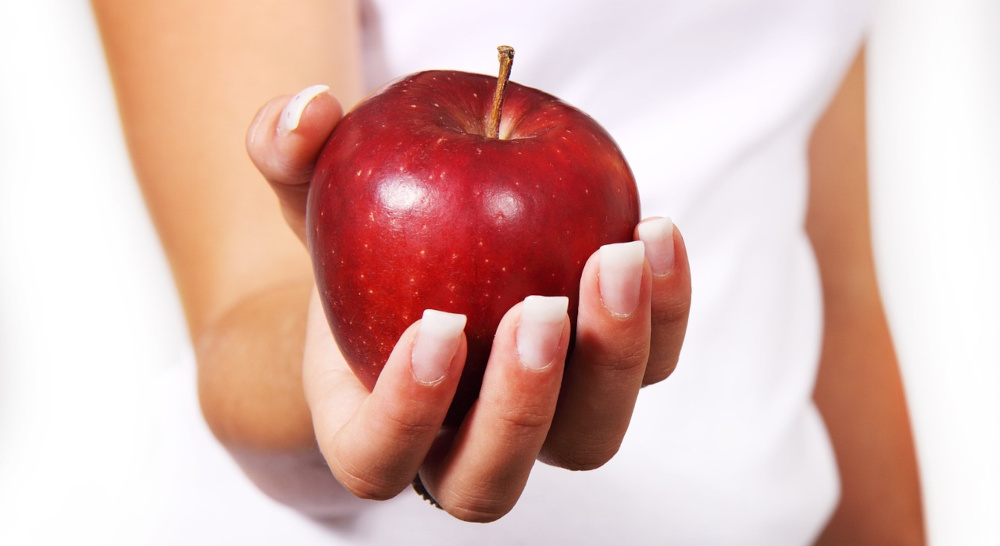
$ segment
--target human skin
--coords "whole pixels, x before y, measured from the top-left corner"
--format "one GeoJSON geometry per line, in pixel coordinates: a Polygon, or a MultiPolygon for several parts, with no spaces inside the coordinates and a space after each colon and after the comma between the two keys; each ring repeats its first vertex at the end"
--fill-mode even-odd
{"type": "Polygon", "coordinates": [[[863,51],[854,61],[830,107],[819,122],[810,143],[810,199],[806,227],[816,253],[823,287],[825,325],[821,363],[814,396],[833,441],[841,477],[842,500],[818,544],[922,544],[926,542],[916,455],[902,381],[878,287],[872,249],[868,202],[867,147],[865,124],[865,68],[863,51]]]}
{"type": "MultiPolygon", "coordinates": [[[[631,322],[611,316],[602,305],[595,264],[589,265],[582,283],[592,305],[577,318],[593,332],[592,344],[575,389],[560,394],[560,409],[546,407],[539,421],[519,421],[526,434],[494,436],[496,420],[510,417],[499,404],[474,428],[476,438],[507,437],[509,446],[472,441],[473,450],[443,454],[410,436],[418,427],[390,427],[379,441],[399,451],[403,465],[380,475],[351,462],[366,426],[376,422],[373,415],[351,422],[358,407],[383,407],[401,413],[409,408],[385,404],[391,397],[357,388],[346,369],[322,364],[338,353],[316,303],[308,258],[301,243],[305,187],[319,144],[342,113],[340,104],[351,105],[361,96],[356,3],[303,0],[290,10],[285,2],[94,0],[135,170],[177,281],[199,365],[199,390],[206,423],[260,488],[275,498],[314,516],[336,515],[358,508],[353,494],[382,499],[404,489],[418,466],[435,496],[457,518],[484,521],[502,516],[516,501],[528,470],[537,458],[567,468],[595,468],[612,457],[631,416],[631,403],[617,407],[600,432],[582,444],[585,401],[615,395],[633,401],[640,384],[663,380],[673,368],[683,337],[690,288],[682,239],[675,229],[670,234],[677,260],[670,275],[654,276],[647,261],[642,273],[639,309],[631,322]],[[299,125],[288,134],[277,131],[278,118],[290,97],[270,98],[319,82],[331,83],[332,91],[308,102],[299,125]],[[489,485],[489,499],[471,485],[498,468],[517,478],[489,485]],[[249,137],[249,148],[259,170],[247,159],[242,144],[247,122],[260,109],[249,137]],[[609,361],[627,378],[599,384],[609,361]],[[620,343],[638,332],[639,343],[620,343]]],[[[871,254],[864,141],[863,63],[860,58],[815,133],[810,150],[812,186],[807,228],[817,254],[826,302],[823,354],[815,395],[834,444],[844,489],[840,504],[820,542],[832,544],[922,544],[923,528],[916,462],[899,372],[878,292],[871,254]]],[[[419,324],[401,339],[402,357],[394,363],[400,388],[412,388],[420,410],[432,408],[442,391],[407,383],[406,348],[415,342],[419,324]]],[[[535,388],[551,401],[554,377],[541,373],[522,385],[516,376],[496,381],[496,392],[526,393],[535,388]]],[[[518,306],[512,312],[502,340],[515,347],[518,306]]],[[[517,376],[517,363],[508,352],[504,361],[517,376]]],[[[563,373],[558,365],[547,368],[547,374],[563,373]]]]}
{"type": "Polygon", "coordinates": [[[340,97],[357,97],[354,61],[333,62],[334,71],[322,52],[339,51],[349,57],[350,43],[336,43],[357,31],[331,32],[328,21],[357,19],[350,5],[324,2],[289,13],[285,4],[225,2],[211,4],[95,2],[126,134],[140,183],[178,284],[198,361],[199,395],[207,424],[249,475],[268,494],[315,516],[336,516],[364,506],[355,497],[384,500],[408,488],[416,473],[441,505],[457,519],[491,522],[507,513],[517,501],[536,459],[571,469],[592,469],[606,463],[619,449],[641,386],[664,379],[675,366],[686,326],[691,287],[681,233],[662,221],[646,225],[666,227],[639,245],[631,275],[616,275],[604,265],[605,248],[589,259],[582,276],[574,356],[564,375],[564,357],[568,348],[568,316],[544,341],[552,363],[533,370],[521,358],[522,324],[530,306],[515,305],[500,324],[480,397],[460,430],[439,437],[440,420],[461,369],[465,338],[449,339],[451,361],[433,363],[447,372],[439,382],[416,381],[422,322],[404,333],[371,394],[346,367],[316,306],[311,269],[302,241],[304,194],[318,151],[343,111],[333,94],[323,93],[311,100],[294,127],[279,129],[278,118],[290,98],[275,99],[262,107],[247,136],[247,146],[260,174],[232,144],[243,140],[247,122],[280,82],[293,89],[312,81],[341,81],[340,97]],[[655,275],[643,249],[652,246],[650,255],[672,254],[671,266],[655,275]],[[605,304],[628,295],[632,302],[626,312],[613,312],[605,304]],[[256,81],[245,72],[267,74],[256,81]]]}

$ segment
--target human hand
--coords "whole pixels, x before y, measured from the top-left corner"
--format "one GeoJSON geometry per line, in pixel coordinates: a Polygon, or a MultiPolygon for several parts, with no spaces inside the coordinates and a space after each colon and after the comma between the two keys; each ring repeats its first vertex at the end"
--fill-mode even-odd
{"type": "MultiPolygon", "coordinates": [[[[615,454],[627,428],[640,386],[664,380],[674,368],[685,333],[690,296],[690,277],[683,241],[668,219],[649,219],[635,229],[638,242],[610,245],[591,256],[582,275],[575,345],[569,364],[565,364],[570,330],[564,298],[531,298],[509,310],[499,326],[478,400],[458,430],[441,428],[465,360],[464,316],[429,312],[401,336],[373,391],[369,393],[346,364],[333,338],[314,292],[310,305],[303,368],[303,385],[312,415],[318,444],[333,474],[348,491],[362,498],[385,499],[399,494],[417,475],[442,507],[457,518],[472,521],[492,521],[506,514],[519,498],[535,460],[571,469],[591,469],[601,466],[615,454]]],[[[293,98],[274,99],[261,109],[248,134],[248,149],[253,160],[274,189],[290,227],[305,241],[305,205],[311,173],[322,145],[343,113],[338,103],[324,88],[312,87],[293,98]]]]}

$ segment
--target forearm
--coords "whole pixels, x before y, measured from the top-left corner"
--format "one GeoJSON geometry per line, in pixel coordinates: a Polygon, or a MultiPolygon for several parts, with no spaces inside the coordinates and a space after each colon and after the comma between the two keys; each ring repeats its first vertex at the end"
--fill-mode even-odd
{"type": "Polygon", "coordinates": [[[314,514],[331,499],[311,494],[305,483],[331,494],[342,493],[326,470],[317,449],[301,383],[302,349],[312,274],[306,251],[284,220],[274,194],[247,156],[244,137],[257,109],[270,98],[313,84],[326,82],[349,105],[361,94],[357,55],[357,7],[354,1],[298,0],[294,2],[223,0],[204,2],[193,0],[92,0],[92,4],[103,39],[125,133],[137,178],[174,274],[198,360],[199,394],[207,424],[257,484],[270,494],[314,514]]]}
{"type": "Polygon", "coordinates": [[[92,2],[102,34],[135,172],[177,282],[191,336],[198,349],[202,397],[210,426],[227,444],[283,447],[303,445],[308,428],[300,384],[301,348],[311,269],[306,251],[285,223],[274,195],[246,155],[246,130],[259,106],[272,97],[315,83],[329,82],[350,101],[357,95],[359,78],[354,53],[356,10],[355,2],[312,0],[294,2],[221,0],[207,3],[193,0],[158,1],[96,0],[92,2]],[[258,424],[264,416],[275,421],[263,429],[258,424]]]}

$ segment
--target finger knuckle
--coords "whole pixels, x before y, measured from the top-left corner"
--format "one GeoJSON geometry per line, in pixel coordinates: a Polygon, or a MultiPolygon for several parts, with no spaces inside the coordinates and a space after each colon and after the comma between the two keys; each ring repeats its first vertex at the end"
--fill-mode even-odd
{"type": "Polygon", "coordinates": [[[612,375],[631,377],[637,372],[643,371],[648,361],[650,348],[648,336],[630,336],[621,340],[613,350],[603,351],[590,359],[594,366],[601,368],[612,375]]]}
{"type": "Polygon", "coordinates": [[[651,320],[654,325],[660,325],[677,323],[686,321],[690,310],[690,298],[683,298],[681,299],[673,299],[666,301],[654,301],[651,311],[651,320]]]}
{"type": "Polygon", "coordinates": [[[671,361],[653,362],[652,357],[643,379],[642,386],[644,387],[658,383],[668,378],[676,370],[676,358],[671,361]]]}
{"type": "Polygon", "coordinates": [[[515,405],[500,406],[496,413],[496,419],[500,424],[503,435],[513,442],[523,439],[532,438],[547,431],[552,419],[552,412],[539,407],[515,405]]]}
{"type": "Polygon", "coordinates": [[[649,357],[652,330],[645,328],[639,330],[632,329],[627,332],[593,331],[581,332],[574,346],[571,358],[571,368],[580,367],[593,370],[613,378],[619,376],[634,377],[635,372],[643,369],[649,357]]]}
{"type": "Polygon", "coordinates": [[[653,384],[665,380],[675,371],[679,361],[681,348],[683,344],[685,335],[685,323],[682,318],[681,321],[672,323],[670,327],[656,329],[651,339],[649,360],[643,380],[643,386],[653,384]]]}
{"type": "Polygon", "coordinates": [[[498,520],[508,513],[513,508],[514,502],[491,495],[482,490],[477,489],[470,491],[452,491],[448,496],[448,501],[445,508],[448,513],[459,520],[472,523],[490,523],[498,520]]]}
{"type": "Polygon", "coordinates": [[[387,500],[396,496],[405,488],[406,484],[401,485],[379,477],[377,473],[347,466],[340,464],[331,464],[331,469],[339,483],[351,494],[361,499],[378,501],[387,500]]]}
{"type": "Polygon", "coordinates": [[[569,470],[580,471],[594,470],[601,467],[610,461],[618,452],[621,443],[602,442],[593,444],[581,443],[547,448],[544,452],[544,462],[553,466],[569,470]]]}
{"type": "Polygon", "coordinates": [[[385,420],[383,425],[387,435],[391,436],[399,445],[407,445],[435,435],[440,427],[440,423],[426,421],[419,415],[402,408],[397,408],[390,411],[386,411],[382,414],[385,420]]]}

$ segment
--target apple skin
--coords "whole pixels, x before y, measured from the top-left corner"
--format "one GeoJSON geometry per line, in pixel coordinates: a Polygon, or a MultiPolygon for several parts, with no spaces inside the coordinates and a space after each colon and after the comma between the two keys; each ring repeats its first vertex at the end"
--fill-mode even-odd
{"type": "Polygon", "coordinates": [[[454,71],[428,71],[399,79],[363,101],[339,122],[320,155],[308,195],[307,241],[321,298],[334,337],[355,374],[371,390],[400,335],[429,308],[467,315],[468,357],[446,424],[458,424],[477,397],[496,329],[505,312],[529,295],[567,296],[574,332],[581,274],[586,261],[601,245],[630,241],[641,210],[633,174],[613,139],[590,116],[546,93],[510,82],[506,88],[499,139],[485,136],[497,78],[454,71]]]}

